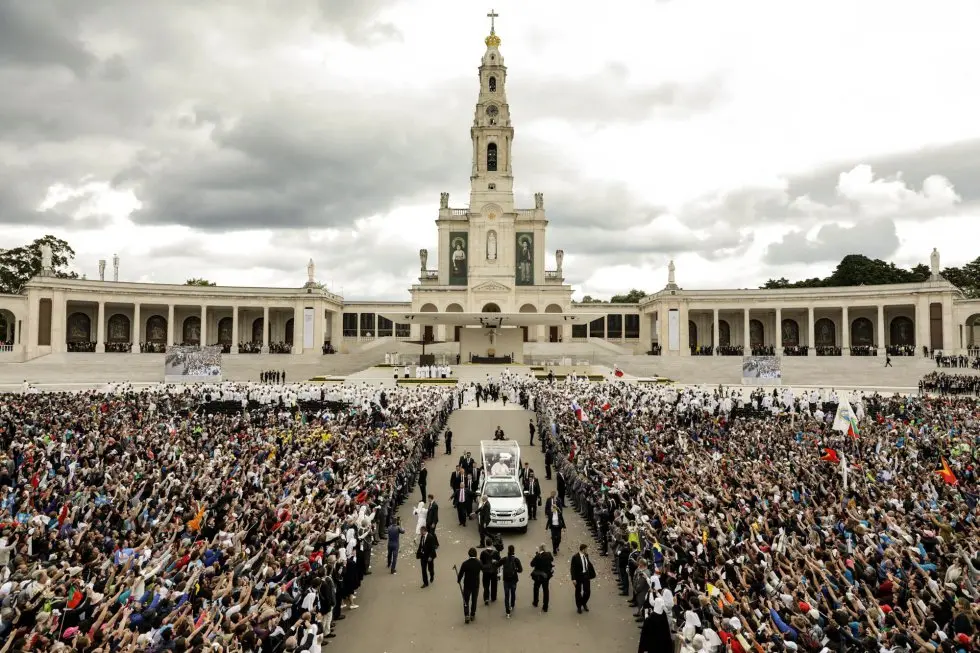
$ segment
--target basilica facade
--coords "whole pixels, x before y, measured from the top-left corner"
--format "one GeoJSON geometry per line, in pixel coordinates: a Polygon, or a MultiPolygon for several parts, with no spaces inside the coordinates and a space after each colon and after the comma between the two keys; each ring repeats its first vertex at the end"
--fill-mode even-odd
{"type": "Polygon", "coordinates": [[[971,300],[939,275],[938,253],[933,251],[933,277],[924,283],[836,288],[760,290],[686,290],[678,282],[671,262],[664,288],[635,304],[581,304],[572,301],[572,288],[564,282],[562,249],[555,250],[555,269],[546,269],[548,219],[543,194],[535,193],[533,207],[517,208],[514,196],[514,126],[507,98],[507,71],[500,49],[501,40],[492,27],[479,68],[479,85],[471,131],[472,153],[468,207],[453,208],[448,192],[441,195],[436,221],[436,249],[421,249],[418,282],[410,287],[410,301],[380,302],[350,300],[325,290],[316,280],[313,261],[309,261],[305,282],[291,288],[210,287],[118,281],[118,266],[108,281],[101,266],[98,280],[55,278],[48,255],[40,273],[17,295],[0,295],[0,362],[18,362],[60,352],[138,354],[163,351],[170,344],[221,344],[229,354],[269,352],[305,356],[375,347],[379,339],[391,339],[393,349],[400,340],[459,342],[467,316],[508,315],[521,330],[520,339],[558,354],[571,343],[603,341],[626,353],[680,356],[769,348],[775,353],[850,355],[871,347],[960,352],[980,344],[980,300],[971,300]]]}

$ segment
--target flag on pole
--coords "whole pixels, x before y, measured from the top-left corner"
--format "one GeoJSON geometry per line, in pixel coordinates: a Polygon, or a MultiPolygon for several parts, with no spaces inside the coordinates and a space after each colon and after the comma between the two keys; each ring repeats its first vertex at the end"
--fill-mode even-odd
{"type": "Polygon", "coordinates": [[[840,458],[835,450],[830,448],[824,448],[825,455],[820,459],[823,461],[834,463],[840,462],[840,458]]]}
{"type": "Polygon", "coordinates": [[[843,400],[838,405],[833,423],[832,428],[840,432],[845,433],[856,439],[859,434],[857,419],[853,410],[847,400],[843,400]]]}
{"type": "Polygon", "coordinates": [[[620,369],[618,365],[614,365],[614,375],[619,378],[623,377],[624,375],[623,371],[620,369]]]}
{"type": "Polygon", "coordinates": [[[848,465],[845,454],[841,453],[840,456],[840,460],[842,479],[843,491],[846,493],[848,490],[848,465]]]}
{"type": "Polygon", "coordinates": [[[942,478],[944,482],[950,485],[958,485],[958,480],[948,464],[947,460],[943,457],[941,458],[942,468],[936,471],[942,478]]]}
{"type": "Polygon", "coordinates": [[[577,401],[572,401],[572,410],[575,415],[577,420],[581,422],[585,422],[589,420],[587,413],[584,411],[577,401]]]}

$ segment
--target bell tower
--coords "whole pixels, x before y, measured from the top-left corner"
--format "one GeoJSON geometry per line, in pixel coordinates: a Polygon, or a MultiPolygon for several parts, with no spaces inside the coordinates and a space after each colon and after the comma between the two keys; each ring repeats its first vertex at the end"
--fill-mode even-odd
{"type": "Polygon", "coordinates": [[[471,194],[470,205],[471,209],[491,202],[499,205],[504,212],[511,212],[514,206],[513,191],[512,149],[514,132],[511,122],[506,95],[506,68],[499,47],[501,40],[495,33],[495,20],[499,15],[492,10],[487,16],[491,19],[490,35],[485,39],[486,49],[479,68],[480,89],[471,132],[472,148],[471,194]]]}

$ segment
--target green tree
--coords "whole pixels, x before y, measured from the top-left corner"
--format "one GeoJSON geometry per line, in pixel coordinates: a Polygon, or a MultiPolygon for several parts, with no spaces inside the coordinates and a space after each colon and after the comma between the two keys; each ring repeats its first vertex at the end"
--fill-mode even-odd
{"type": "Polygon", "coordinates": [[[631,289],[629,292],[623,295],[614,295],[609,302],[613,303],[637,303],[649,294],[644,291],[636,289],[631,289]]]}
{"type": "Polygon", "coordinates": [[[590,304],[607,303],[606,301],[599,298],[594,298],[590,295],[585,295],[579,303],[590,304]]]}
{"type": "Polygon", "coordinates": [[[185,281],[185,285],[192,286],[200,286],[213,287],[217,284],[202,278],[190,278],[185,281]]]}
{"type": "Polygon", "coordinates": [[[73,279],[78,278],[77,273],[67,269],[76,254],[67,242],[52,235],[46,235],[25,246],[7,249],[0,248],[0,294],[18,294],[28,281],[41,273],[41,249],[45,244],[51,248],[53,275],[58,278],[73,279]]]}

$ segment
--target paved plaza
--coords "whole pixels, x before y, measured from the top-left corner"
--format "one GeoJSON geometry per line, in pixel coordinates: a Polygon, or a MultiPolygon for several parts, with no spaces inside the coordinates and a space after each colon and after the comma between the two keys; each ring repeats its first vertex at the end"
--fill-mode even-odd
{"type": "Polygon", "coordinates": [[[504,410],[500,403],[462,409],[453,414],[447,427],[453,430],[453,454],[446,456],[441,442],[436,457],[428,461],[428,493],[433,494],[440,505],[440,521],[437,532],[441,544],[436,561],[436,582],[421,590],[421,577],[412,542],[416,520],[412,513],[420,498],[417,488],[398,513],[407,532],[400,551],[397,574],[392,576],[384,569],[385,542],[372,551],[373,574],[363,582],[359,595],[360,608],[349,612],[342,632],[326,650],[345,653],[450,653],[519,653],[545,650],[615,653],[636,651],[640,632],[623,597],[618,595],[609,558],[599,557],[598,548],[585,523],[570,507],[565,513],[567,527],[551,584],[551,603],[548,614],[531,606],[532,583],[529,577],[529,563],[539,543],[550,544],[541,507],[527,534],[503,534],[504,545],[514,544],[525,569],[517,588],[517,607],[510,620],[505,618],[501,585],[497,602],[486,607],[480,601],[475,623],[464,625],[461,596],[452,568],[466,559],[468,547],[479,545],[476,523],[459,528],[451,502],[449,478],[460,456],[467,450],[479,458],[479,441],[489,439],[498,424],[522,446],[521,454],[541,480],[544,497],[555,489],[555,481],[544,481],[543,456],[539,446],[528,447],[528,421],[533,414],[510,405],[504,410]],[[599,576],[592,584],[591,612],[580,615],[575,611],[573,587],[569,578],[569,556],[583,542],[587,542],[599,576]]]}

